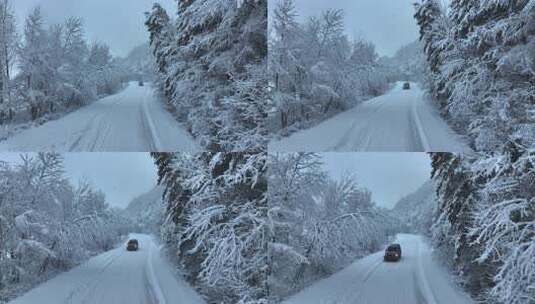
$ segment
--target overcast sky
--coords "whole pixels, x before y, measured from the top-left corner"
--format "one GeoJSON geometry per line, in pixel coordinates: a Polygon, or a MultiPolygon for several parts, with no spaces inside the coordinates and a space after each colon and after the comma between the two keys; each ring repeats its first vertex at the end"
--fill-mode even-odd
{"type": "MultiPolygon", "coordinates": [[[[343,9],[345,13],[345,20],[347,35],[361,37],[371,41],[376,45],[377,51],[380,55],[384,55],[391,56],[402,46],[414,41],[418,38],[418,28],[415,19],[413,18],[414,12],[413,4],[417,0],[294,0],[296,5],[296,9],[301,21],[305,20],[311,16],[319,16],[321,12],[330,9],[343,9]]],[[[279,0],[269,0],[271,12],[274,6],[279,0]]]]}
{"type": "Polygon", "coordinates": [[[388,208],[392,208],[399,199],[415,191],[426,181],[430,179],[431,169],[431,161],[429,157],[426,153],[324,153],[324,166],[333,178],[339,178],[346,173],[350,173],[355,175],[359,184],[369,189],[372,193],[373,200],[380,206],[388,208]]]}
{"type": "MultiPolygon", "coordinates": [[[[114,207],[126,207],[132,199],[151,190],[156,185],[157,179],[156,168],[151,157],[148,153],[64,153],[66,174],[76,186],[79,180],[85,178],[96,188],[101,190],[105,193],[107,202],[114,207]]],[[[16,153],[0,153],[0,160],[6,161],[11,163],[20,161],[20,154],[16,153]]]]}
{"type": "Polygon", "coordinates": [[[91,41],[95,40],[107,43],[111,47],[112,51],[115,55],[124,56],[134,47],[148,41],[148,35],[144,25],[145,18],[144,12],[150,11],[154,2],[158,2],[168,9],[169,16],[174,16],[176,12],[176,5],[174,0],[10,0],[17,16],[17,21],[20,27],[24,24],[24,20],[27,14],[37,5],[41,5],[45,18],[52,23],[57,23],[62,22],[67,16],[77,16],[83,18],[86,30],[87,38],[91,41]]]}

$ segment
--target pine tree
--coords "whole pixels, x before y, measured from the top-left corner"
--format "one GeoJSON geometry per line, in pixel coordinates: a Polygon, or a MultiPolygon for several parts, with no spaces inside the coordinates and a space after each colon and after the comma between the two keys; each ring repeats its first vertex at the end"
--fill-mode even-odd
{"type": "Polygon", "coordinates": [[[267,48],[266,43],[267,0],[251,1],[220,0],[216,1],[195,0],[178,2],[178,17],[175,23],[170,22],[167,13],[157,4],[148,16],[146,24],[151,36],[151,48],[156,58],[162,90],[169,103],[174,109],[179,119],[186,123],[188,129],[209,151],[262,150],[265,142],[266,131],[264,121],[266,114],[265,84],[259,74],[266,69],[267,48]]]}
{"type": "Polygon", "coordinates": [[[26,80],[26,87],[30,90],[47,90],[47,82],[46,82],[48,71],[47,67],[46,48],[46,42],[47,36],[43,26],[44,21],[42,16],[40,7],[36,7],[28,17],[27,17],[24,30],[24,43],[21,50],[21,70],[26,80]]]}
{"type": "MultiPolygon", "coordinates": [[[[14,15],[10,6],[10,2],[7,0],[2,0],[0,3],[0,104],[5,103],[10,103],[11,95],[12,94],[10,85],[11,81],[11,70],[14,64],[18,40],[17,32],[14,15]]],[[[0,115],[0,122],[3,118],[0,115]]]]}
{"type": "Polygon", "coordinates": [[[150,34],[150,44],[152,47],[152,51],[158,65],[158,72],[163,75],[167,75],[167,70],[170,58],[167,58],[166,55],[169,55],[168,51],[172,42],[172,31],[169,17],[164,9],[157,2],[153,7],[151,13],[147,17],[146,25],[150,34]]]}
{"type": "Polygon", "coordinates": [[[158,167],[160,183],[165,186],[165,199],[168,205],[166,219],[162,231],[164,239],[184,269],[188,280],[200,289],[202,293],[223,303],[252,302],[261,301],[267,297],[265,285],[267,268],[266,251],[267,182],[265,177],[266,163],[266,154],[244,153],[203,153],[195,155],[172,154],[152,154],[158,167]]]}

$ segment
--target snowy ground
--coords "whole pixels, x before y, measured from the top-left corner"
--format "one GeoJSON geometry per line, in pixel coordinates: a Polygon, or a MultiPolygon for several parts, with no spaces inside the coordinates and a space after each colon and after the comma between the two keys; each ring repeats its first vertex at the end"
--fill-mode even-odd
{"type": "Polygon", "coordinates": [[[348,267],[330,277],[316,283],[284,302],[284,304],[374,304],[396,303],[409,304],[466,304],[474,302],[452,282],[451,277],[443,267],[433,259],[430,248],[419,235],[399,234],[397,241],[402,246],[402,259],[398,262],[383,262],[383,251],[371,255],[359,260],[348,267]]]}
{"type": "Polygon", "coordinates": [[[320,152],[327,151],[366,151],[449,152],[465,152],[469,150],[466,146],[442,119],[432,104],[423,97],[423,91],[418,88],[417,84],[411,83],[411,90],[402,90],[402,83],[398,83],[394,89],[382,96],[370,100],[350,110],[337,115],[313,128],[301,131],[281,140],[273,140],[268,147],[272,151],[282,152],[289,151],[295,152],[310,151],[320,152]]]}
{"type": "Polygon", "coordinates": [[[131,82],[126,89],[118,94],[107,97],[93,103],[60,119],[46,123],[39,127],[26,130],[0,143],[0,151],[56,151],[60,152],[77,151],[110,151],[133,152],[162,151],[196,151],[200,149],[196,143],[155,97],[149,84],[141,88],[136,82],[131,82]]]}
{"type": "Polygon", "coordinates": [[[68,272],[59,275],[53,279],[44,283],[22,296],[14,300],[9,304],[33,304],[37,303],[48,304],[74,303],[95,304],[131,304],[135,303],[152,304],[178,303],[205,304],[204,300],[190,287],[172,273],[173,266],[169,265],[160,255],[160,251],[150,235],[132,234],[131,237],[139,240],[139,251],[132,252],[126,251],[125,245],[102,254],[91,259],[84,264],[68,272]]]}

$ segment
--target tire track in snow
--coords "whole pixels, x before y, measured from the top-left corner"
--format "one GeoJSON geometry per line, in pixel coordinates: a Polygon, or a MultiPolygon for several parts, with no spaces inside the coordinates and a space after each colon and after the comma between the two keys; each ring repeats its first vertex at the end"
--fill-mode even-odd
{"type": "Polygon", "coordinates": [[[423,126],[422,122],[418,113],[417,106],[418,102],[412,102],[412,118],[414,122],[423,151],[431,151],[431,147],[423,126]]]}
{"type": "Polygon", "coordinates": [[[78,135],[75,141],[71,143],[68,149],[69,152],[75,151],[80,145],[82,141],[92,128],[99,114],[95,114],[89,121],[86,125],[86,126],[78,135]]]}
{"type": "Polygon", "coordinates": [[[415,121],[413,110],[412,112],[412,108],[408,113],[407,120],[409,123],[409,131],[410,133],[408,137],[408,147],[409,145],[410,149],[406,151],[425,152],[427,151],[422,142],[420,132],[418,129],[416,119],[415,121]]]}
{"type": "Polygon", "coordinates": [[[377,270],[383,263],[382,259],[379,259],[364,275],[363,278],[363,283],[367,282],[369,279],[373,274],[373,273],[377,271],[377,270]]]}
{"type": "Polygon", "coordinates": [[[159,284],[154,268],[153,261],[153,253],[154,245],[151,245],[149,249],[147,260],[146,269],[148,288],[148,293],[150,297],[155,303],[160,304],[166,304],[166,300],[160,285],[159,284]]]}
{"type": "Polygon", "coordinates": [[[437,304],[437,302],[434,294],[430,286],[424,270],[423,261],[422,246],[421,244],[417,244],[418,248],[418,258],[417,265],[418,273],[423,290],[422,289],[426,302],[426,304],[437,304]]]}
{"type": "Polygon", "coordinates": [[[383,110],[386,103],[382,101],[378,102],[372,99],[365,102],[355,107],[360,108],[370,106],[373,104],[374,108],[368,114],[367,119],[362,121],[354,120],[350,127],[344,134],[337,144],[336,144],[327,151],[341,151],[345,147],[349,145],[352,149],[360,151],[365,151],[370,145],[371,141],[371,137],[370,132],[366,129],[372,125],[376,114],[383,110]],[[350,138],[356,138],[360,140],[354,141],[350,143],[350,138]],[[356,137],[355,134],[360,134],[356,137]]]}
{"type": "MultiPolygon", "coordinates": [[[[78,137],[69,147],[69,151],[80,151],[84,150],[95,151],[97,146],[102,146],[102,144],[96,145],[105,141],[100,135],[102,131],[101,129],[104,124],[107,127],[106,134],[108,134],[110,130],[109,123],[106,123],[106,111],[102,111],[94,114],[78,137]]],[[[111,95],[95,102],[94,106],[107,107],[115,106],[126,99],[120,93],[115,95],[111,95]]]]}
{"type": "MultiPolygon", "coordinates": [[[[82,303],[86,303],[89,297],[90,298],[99,282],[98,276],[94,278],[89,280],[85,282],[82,282],[75,287],[75,288],[70,291],[68,296],[64,303],[67,304],[79,304],[79,302],[74,302],[74,297],[82,293],[86,293],[82,299],[82,303]]],[[[98,274],[104,273],[116,260],[118,258],[122,256],[124,252],[118,251],[116,252],[110,252],[109,257],[106,257],[102,262],[102,268],[98,270],[98,274]]],[[[87,264],[84,264],[79,267],[83,268],[88,268],[87,264]]]]}
{"type": "Polygon", "coordinates": [[[415,297],[417,300],[417,304],[429,304],[425,301],[425,297],[420,287],[419,286],[419,282],[418,280],[416,271],[413,271],[412,274],[412,278],[414,286],[414,290],[413,290],[415,297]]]}
{"type": "Polygon", "coordinates": [[[162,149],[161,150],[162,145],[157,132],[156,129],[155,124],[152,117],[149,112],[147,102],[147,98],[145,97],[147,96],[143,97],[142,106],[142,110],[143,121],[145,122],[149,132],[152,151],[161,151],[162,149]]]}
{"type": "MultiPolygon", "coordinates": [[[[360,283],[360,287],[355,293],[351,294],[351,293],[344,296],[338,301],[333,301],[332,304],[347,303],[362,303],[361,297],[364,289],[365,289],[367,281],[371,278],[374,273],[376,273],[383,263],[382,258],[379,258],[369,267],[363,275],[360,283]]],[[[325,304],[329,304],[327,301],[325,304]]]]}

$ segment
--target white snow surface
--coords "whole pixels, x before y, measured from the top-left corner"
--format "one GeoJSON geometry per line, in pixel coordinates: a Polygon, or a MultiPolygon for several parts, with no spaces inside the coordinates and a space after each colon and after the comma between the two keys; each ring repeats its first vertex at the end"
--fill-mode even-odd
{"type": "Polygon", "coordinates": [[[398,82],[394,88],[386,94],[367,101],[362,104],[329,119],[312,128],[298,132],[280,140],[272,140],[269,146],[270,151],[281,152],[298,152],[311,151],[316,152],[339,151],[365,151],[444,152],[470,152],[469,148],[441,117],[435,107],[428,98],[424,98],[424,93],[415,83],[411,83],[411,90],[402,90],[403,82],[398,82]]]}
{"type": "Polygon", "coordinates": [[[402,247],[402,259],[398,262],[383,262],[383,251],[373,254],[359,260],[328,278],[322,280],[308,287],[304,290],[285,301],[284,304],[381,304],[392,303],[409,304],[465,304],[474,303],[467,294],[462,291],[453,281],[452,277],[441,264],[434,260],[431,249],[420,235],[399,234],[396,241],[402,247]]]}
{"type": "Polygon", "coordinates": [[[140,234],[131,234],[130,237],[139,240],[139,251],[126,251],[126,245],[104,253],[93,258],[82,265],[58,276],[42,284],[20,297],[10,302],[10,304],[33,304],[37,303],[48,304],[74,303],[95,304],[131,304],[135,303],[152,304],[169,304],[176,303],[207,304],[188,284],[181,280],[172,272],[173,266],[167,263],[166,259],[162,257],[159,248],[151,236],[140,234]]]}
{"type": "Polygon", "coordinates": [[[15,151],[19,152],[36,151],[55,151],[59,152],[82,151],[122,152],[179,151],[193,152],[201,150],[198,145],[156,98],[153,88],[148,83],[144,86],[138,86],[137,82],[130,82],[126,89],[115,95],[106,97],[65,116],[57,120],[48,122],[38,127],[29,129],[15,135],[0,143],[0,151],[15,151]]]}

